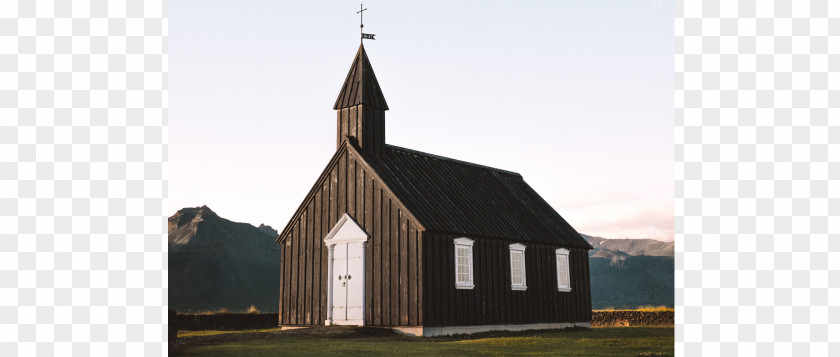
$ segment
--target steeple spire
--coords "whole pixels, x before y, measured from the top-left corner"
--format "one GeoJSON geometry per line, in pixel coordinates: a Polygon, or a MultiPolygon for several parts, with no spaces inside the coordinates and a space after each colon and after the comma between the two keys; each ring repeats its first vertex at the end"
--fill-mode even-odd
{"type": "Polygon", "coordinates": [[[368,58],[363,45],[360,45],[355,58],[336,101],[333,109],[337,111],[338,118],[337,129],[337,147],[345,140],[350,137],[361,148],[363,152],[372,155],[380,155],[385,144],[385,111],[389,109],[368,58]]]}
{"type": "Polygon", "coordinates": [[[383,110],[388,110],[388,107],[362,43],[359,48],[350,70],[347,76],[333,109],[337,110],[357,105],[364,104],[383,110]]]}

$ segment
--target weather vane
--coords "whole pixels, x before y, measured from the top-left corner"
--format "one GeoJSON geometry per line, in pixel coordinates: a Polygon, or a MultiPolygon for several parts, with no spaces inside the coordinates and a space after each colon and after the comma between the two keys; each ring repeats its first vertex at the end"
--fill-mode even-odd
{"type": "Polygon", "coordinates": [[[357,11],[357,14],[360,14],[360,26],[361,40],[367,39],[374,40],[375,40],[374,36],[376,35],[374,34],[367,34],[363,33],[363,26],[364,28],[363,21],[363,12],[367,10],[367,8],[363,8],[363,4],[360,4],[360,11],[357,11]]]}

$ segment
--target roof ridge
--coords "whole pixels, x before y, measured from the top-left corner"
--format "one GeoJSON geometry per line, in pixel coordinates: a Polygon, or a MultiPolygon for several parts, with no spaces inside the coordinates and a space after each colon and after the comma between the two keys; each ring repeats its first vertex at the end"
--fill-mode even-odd
{"type": "Polygon", "coordinates": [[[521,174],[514,172],[497,168],[479,164],[437,155],[406,148],[397,146],[390,144],[386,144],[386,147],[397,150],[403,151],[409,153],[421,155],[429,157],[436,159],[448,161],[468,166],[478,167],[479,168],[492,170],[501,173],[516,176],[522,178],[521,174]]]}

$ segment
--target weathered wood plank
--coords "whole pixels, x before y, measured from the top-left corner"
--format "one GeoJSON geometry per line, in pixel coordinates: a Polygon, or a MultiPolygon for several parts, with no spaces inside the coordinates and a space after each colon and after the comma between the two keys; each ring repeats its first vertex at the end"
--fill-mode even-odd
{"type": "Polygon", "coordinates": [[[399,325],[399,210],[397,206],[393,201],[389,201],[390,207],[389,233],[388,238],[391,244],[389,253],[390,257],[390,305],[390,325],[399,325]]]}
{"type": "Polygon", "coordinates": [[[365,227],[364,222],[365,218],[364,205],[365,196],[364,189],[365,179],[363,162],[359,161],[362,159],[357,158],[355,168],[356,177],[353,183],[355,186],[355,197],[354,201],[355,203],[354,216],[357,222],[360,226],[365,227]]]}
{"type": "MultiPolygon", "coordinates": [[[[346,211],[347,187],[346,183],[347,173],[347,162],[350,154],[344,153],[338,163],[337,188],[338,192],[337,196],[336,219],[340,218],[346,211]]],[[[332,222],[333,226],[336,222],[332,222]]]]}
{"type": "Polygon", "coordinates": [[[489,250],[490,246],[485,242],[479,247],[480,253],[477,255],[481,258],[478,262],[479,266],[477,272],[481,278],[480,280],[482,284],[479,291],[475,298],[477,299],[476,304],[480,307],[475,316],[475,321],[479,324],[487,324],[488,318],[491,316],[488,308],[491,301],[493,292],[492,287],[492,275],[490,271],[489,256],[489,250]]]}
{"type": "Polygon", "coordinates": [[[500,303],[499,294],[499,269],[500,264],[495,253],[495,248],[491,241],[486,246],[485,256],[487,257],[487,266],[486,266],[488,277],[488,291],[487,293],[489,308],[488,316],[485,317],[484,324],[493,322],[497,319],[500,313],[498,307],[500,303]]]}
{"type": "Polygon", "coordinates": [[[336,148],[340,147],[342,140],[342,129],[341,131],[342,123],[342,116],[341,111],[342,110],[338,111],[337,120],[336,125],[337,123],[336,142],[336,148]]]}
{"type": "Polygon", "coordinates": [[[302,218],[298,225],[298,253],[299,257],[298,262],[300,265],[298,271],[298,297],[297,320],[299,324],[305,324],[305,303],[306,297],[305,292],[305,288],[307,284],[306,277],[306,241],[304,225],[305,227],[305,222],[302,218]]]}
{"type": "Polygon", "coordinates": [[[372,198],[372,188],[367,177],[366,172],[363,167],[360,167],[360,175],[358,180],[361,184],[360,197],[362,197],[361,201],[360,210],[362,214],[362,218],[359,222],[368,234],[369,236],[366,246],[365,273],[365,324],[370,325],[374,324],[373,315],[373,285],[379,282],[373,278],[374,262],[374,254],[376,254],[375,241],[374,233],[370,226],[370,221],[372,198]]]}
{"type": "Polygon", "coordinates": [[[413,224],[409,223],[408,228],[408,245],[407,249],[408,273],[408,277],[407,281],[408,287],[408,297],[407,302],[408,310],[408,325],[418,325],[418,286],[421,280],[417,272],[421,261],[419,258],[417,251],[417,232],[413,224]]]}
{"type": "Polygon", "coordinates": [[[417,311],[417,316],[416,325],[423,325],[425,317],[424,310],[424,304],[425,300],[422,298],[424,295],[424,288],[426,285],[425,278],[426,274],[424,269],[425,265],[425,256],[423,253],[423,242],[422,233],[415,228],[415,237],[417,249],[416,253],[417,255],[417,276],[416,274],[418,284],[417,287],[417,291],[415,296],[415,300],[417,311]]]}
{"type": "Polygon", "coordinates": [[[447,281],[446,276],[446,262],[441,262],[440,259],[445,259],[445,253],[440,247],[440,240],[434,233],[425,233],[430,249],[430,254],[429,263],[424,265],[431,270],[431,274],[428,280],[432,282],[433,289],[428,295],[428,301],[425,305],[434,310],[434,317],[430,325],[437,326],[442,326],[444,322],[445,299],[443,287],[445,286],[447,281]]]}
{"type": "Polygon", "coordinates": [[[535,302],[535,304],[530,306],[526,306],[525,309],[527,311],[528,321],[539,321],[540,318],[539,313],[541,308],[539,304],[544,303],[542,298],[540,269],[535,269],[541,265],[539,256],[542,251],[539,246],[534,246],[529,244],[525,252],[526,259],[525,260],[525,277],[528,290],[531,290],[531,300],[535,302]]]}
{"type": "Polygon", "coordinates": [[[418,253],[423,252],[421,259],[422,263],[418,268],[422,273],[422,285],[419,291],[420,309],[418,318],[420,319],[419,325],[424,325],[434,326],[436,319],[436,306],[440,305],[436,301],[436,284],[438,279],[431,279],[430,277],[439,275],[435,273],[435,265],[431,263],[431,256],[436,255],[436,251],[434,251],[429,236],[429,232],[418,231],[419,240],[418,243],[418,253]]]}
{"type": "Polygon", "coordinates": [[[338,202],[337,198],[338,186],[338,173],[335,169],[330,172],[330,180],[329,195],[328,193],[329,200],[328,211],[329,217],[327,225],[331,229],[337,221],[337,216],[336,218],[338,202]]]}
{"type": "Polygon", "coordinates": [[[533,314],[533,321],[544,322],[546,321],[548,299],[545,288],[549,282],[545,278],[545,269],[548,267],[547,254],[545,247],[539,245],[534,247],[536,250],[534,255],[534,263],[531,267],[535,274],[536,280],[534,285],[535,291],[539,299],[533,314]]]}
{"type": "Polygon", "coordinates": [[[374,255],[375,259],[374,264],[374,277],[378,283],[373,285],[375,310],[374,313],[374,323],[377,325],[382,325],[382,289],[384,277],[382,273],[383,269],[382,260],[383,250],[382,229],[380,224],[383,211],[381,201],[381,190],[378,183],[375,183],[373,188],[374,192],[374,200],[373,221],[375,245],[376,251],[374,255]]]}
{"type": "Polygon", "coordinates": [[[284,242],[280,249],[281,253],[281,284],[278,315],[279,315],[279,324],[283,325],[287,324],[286,314],[287,300],[290,293],[287,285],[288,281],[287,274],[290,264],[288,260],[288,250],[284,242]]]}
{"type": "MultiPolygon", "coordinates": [[[[321,271],[322,281],[321,285],[324,292],[321,296],[322,315],[322,320],[326,320],[328,311],[328,291],[329,275],[329,255],[328,248],[325,246],[321,254],[322,258],[322,267],[321,271]]],[[[329,181],[326,181],[322,186],[322,195],[320,209],[319,211],[321,215],[321,231],[326,235],[332,227],[329,225],[330,187],[329,181]]]]}
{"type": "Polygon", "coordinates": [[[308,230],[308,222],[311,210],[307,209],[301,218],[301,236],[304,244],[303,248],[304,252],[302,259],[303,281],[303,306],[302,317],[305,324],[311,324],[312,316],[311,317],[312,293],[312,271],[311,267],[312,251],[312,241],[310,232],[308,230]]]}
{"type": "Polygon", "coordinates": [[[400,242],[399,247],[399,269],[400,283],[399,287],[400,315],[399,323],[402,325],[409,325],[409,294],[410,278],[408,274],[409,258],[408,252],[410,247],[408,241],[408,227],[409,223],[407,219],[404,215],[400,214],[398,219],[399,219],[400,230],[399,237],[400,242]]]}
{"type": "Polygon", "coordinates": [[[355,202],[356,194],[355,190],[356,166],[356,158],[351,155],[348,155],[345,184],[346,186],[346,200],[347,204],[346,211],[354,220],[358,220],[355,209],[356,207],[355,202]]]}
{"type": "Polygon", "coordinates": [[[365,229],[372,238],[374,234],[373,216],[374,214],[373,210],[374,208],[374,185],[372,176],[368,172],[366,168],[364,171],[364,183],[365,187],[364,192],[364,217],[363,224],[365,229]]]}
{"type": "Polygon", "coordinates": [[[292,241],[292,250],[294,251],[292,259],[293,268],[292,275],[292,291],[291,316],[291,324],[298,324],[298,307],[299,293],[298,288],[300,279],[299,278],[299,274],[300,266],[298,258],[300,257],[300,252],[299,245],[300,247],[299,230],[299,223],[295,223],[291,237],[292,241]]]}
{"type": "Polygon", "coordinates": [[[509,250],[500,243],[496,243],[501,254],[503,263],[502,275],[504,278],[503,293],[504,291],[506,309],[505,310],[505,321],[509,323],[515,322],[515,304],[517,303],[514,299],[514,293],[511,289],[511,270],[509,250]]]}
{"type": "Polygon", "coordinates": [[[456,317],[457,311],[457,302],[456,298],[457,290],[455,287],[455,273],[456,271],[454,249],[454,242],[452,238],[447,237],[446,242],[447,265],[449,268],[446,274],[448,282],[446,289],[448,298],[447,309],[447,320],[449,323],[453,323],[457,321],[456,317]]]}
{"type": "Polygon", "coordinates": [[[382,138],[382,140],[377,140],[377,146],[378,152],[382,152],[385,148],[384,149],[385,141],[385,111],[377,111],[377,120],[379,132],[377,135],[378,138],[382,138]]]}
{"type": "Polygon", "coordinates": [[[358,138],[357,134],[358,122],[360,118],[359,112],[355,106],[350,108],[349,107],[348,126],[348,136],[358,138]]]}
{"type": "Polygon", "coordinates": [[[322,293],[321,287],[323,282],[321,275],[321,265],[322,249],[324,245],[321,234],[321,214],[320,210],[322,193],[319,190],[316,194],[312,204],[312,214],[310,215],[312,222],[312,234],[314,238],[313,255],[313,295],[309,298],[314,302],[313,311],[314,323],[321,324],[323,321],[321,317],[321,301],[320,297],[322,293]]]}
{"type": "Polygon", "coordinates": [[[340,128],[340,136],[339,140],[341,141],[346,139],[345,138],[349,135],[349,125],[348,120],[350,112],[349,109],[345,109],[341,111],[342,117],[340,128]]]}
{"type": "Polygon", "coordinates": [[[390,202],[383,194],[382,205],[382,216],[380,222],[382,233],[381,237],[383,242],[382,271],[382,320],[383,325],[389,326],[392,324],[390,318],[390,306],[391,302],[390,295],[391,270],[390,269],[391,263],[390,254],[391,250],[390,229],[390,202]]]}

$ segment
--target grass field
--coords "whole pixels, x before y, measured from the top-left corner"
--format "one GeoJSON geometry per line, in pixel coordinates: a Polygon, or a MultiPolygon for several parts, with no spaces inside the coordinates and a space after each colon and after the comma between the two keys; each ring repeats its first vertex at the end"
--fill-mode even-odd
{"type": "Polygon", "coordinates": [[[421,338],[398,335],[388,330],[368,328],[346,327],[319,328],[281,331],[276,329],[241,331],[191,331],[178,334],[178,356],[301,356],[324,355],[405,356],[452,356],[477,355],[524,356],[547,355],[597,356],[672,356],[674,347],[674,327],[628,327],[512,332],[491,332],[466,336],[421,338]]]}

